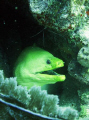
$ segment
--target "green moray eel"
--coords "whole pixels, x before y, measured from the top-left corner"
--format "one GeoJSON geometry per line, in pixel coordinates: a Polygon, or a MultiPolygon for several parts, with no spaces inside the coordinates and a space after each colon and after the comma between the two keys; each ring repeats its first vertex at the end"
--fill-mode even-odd
{"type": "Polygon", "coordinates": [[[42,86],[46,84],[53,84],[59,81],[64,81],[65,79],[65,75],[61,75],[53,71],[54,69],[59,68],[64,66],[64,62],[60,59],[55,57],[50,53],[49,52],[42,49],[38,47],[29,47],[25,49],[18,58],[15,66],[14,73],[17,78],[17,80],[18,84],[23,86],[27,86],[28,89],[35,85],[40,86],[42,86]]]}

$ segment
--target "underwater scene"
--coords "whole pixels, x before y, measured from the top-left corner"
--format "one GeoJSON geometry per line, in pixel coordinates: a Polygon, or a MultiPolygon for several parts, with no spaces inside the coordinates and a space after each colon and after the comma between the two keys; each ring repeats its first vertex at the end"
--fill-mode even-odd
{"type": "Polygon", "coordinates": [[[89,120],[89,0],[0,0],[0,120],[89,120]]]}

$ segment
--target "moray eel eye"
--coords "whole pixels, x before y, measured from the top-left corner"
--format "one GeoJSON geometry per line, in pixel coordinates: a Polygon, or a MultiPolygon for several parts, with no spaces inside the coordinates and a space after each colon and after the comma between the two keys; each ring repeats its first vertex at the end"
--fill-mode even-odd
{"type": "Polygon", "coordinates": [[[51,64],[51,61],[48,59],[46,63],[49,64],[51,64]]]}

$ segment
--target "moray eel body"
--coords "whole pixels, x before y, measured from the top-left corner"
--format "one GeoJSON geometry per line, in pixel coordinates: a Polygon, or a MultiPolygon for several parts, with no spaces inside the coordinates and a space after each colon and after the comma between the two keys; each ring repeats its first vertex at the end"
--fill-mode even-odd
{"type": "Polygon", "coordinates": [[[56,72],[53,71],[54,69],[59,68],[64,66],[64,62],[58,58],[55,57],[50,53],[38,47],[30,47],[26,49],[21,53],[21,54],[17,60],[15,67],[14,73],[17,78],[17,80],[18,84],[23,86],[27,86],[28,89],[35,85],[40,86],[42,86],[46,84],[53,84],[59,81],[64,81],[65,79],[65,75],[61,75],[56,73],[56,72]]]}

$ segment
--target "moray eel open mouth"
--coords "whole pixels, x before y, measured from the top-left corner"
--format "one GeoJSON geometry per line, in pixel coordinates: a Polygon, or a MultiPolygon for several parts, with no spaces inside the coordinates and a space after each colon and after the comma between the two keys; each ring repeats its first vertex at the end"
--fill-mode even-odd
{"type": "Polygon", "coordinates": [[[30,47],[26,49],[21,53],[21,54],[17,60],[15,69],[14,73],[15,71],[15,75],[17,78],[18,85],[19,84],[23,86],[27,86],[27,88],[30,88],[35,85],[40,86],[42,86],[46,84],[53,84],[57,82],[60,82],[65,80],[65,75],[63,75],[59,74],[54,71],[56,69],[64,66],[64,62],[60,59],[56,57],[55,57],[50,53],[49,52],[37,47],[30,47]]]}
{"type": "Polygon", "coordinates": [[[54,75],[61,76],[61,74],[59,74],[53,70],[47,70],[49,71],[45,71],[36,73],[37,74],[50,75],[54,75]]]}
{"type": "MultiPolygon", "coordinates": [[[[62,75],[58,73],[53,70],[47,70],[49,71],[36,72],[35,75],[39,77],[38,78],[42,79],[43,78],[47,80],[47,82],[46,80],[47,84],[53,84],[58,81],[61,82],[59,81],[64,81],[65,79],[65,75],[62,75]],[[49,80],[53,79],[52,80],[52,81],[49,80]]],[[[41,83],[44,83],[44,81],[41,81],[41,83]]]]}
{"type": "Polygon", "coordinates": [[[59,74],[52,70],[47,70],[49,71],[44,71],[40,73],[42,74],[53,75],[59,75],[59,74]]]}

